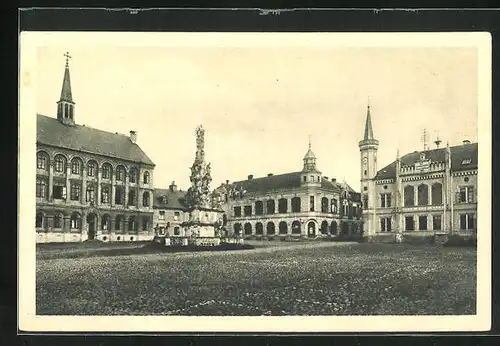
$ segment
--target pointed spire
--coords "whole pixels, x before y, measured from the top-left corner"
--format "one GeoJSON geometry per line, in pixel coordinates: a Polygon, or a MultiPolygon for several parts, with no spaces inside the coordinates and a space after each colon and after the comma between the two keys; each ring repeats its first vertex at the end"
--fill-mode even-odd
{"type": "Polygon", "coordinates": [[[309,135],[309,151],[311,148],[311,135],[309,135]]]}
{"type": "Polygon", "coordinates": [[[367,114],[365,126],[364,138],[365,142],[367,140],[373,140],[374,138],[372,126],[371,117],[370,106],[370,102],[368,102],[367,109],[367,114]]]}
{"type": "Polygon", "coordinates": [[[64,75],[61,93],[60,100],[61,101],[73,102],[72,95],[70,78],[69,63],[69,58],[72,58],[71,57],[67,51],[64,55],[66,58],[65,70],[64,75]]]}

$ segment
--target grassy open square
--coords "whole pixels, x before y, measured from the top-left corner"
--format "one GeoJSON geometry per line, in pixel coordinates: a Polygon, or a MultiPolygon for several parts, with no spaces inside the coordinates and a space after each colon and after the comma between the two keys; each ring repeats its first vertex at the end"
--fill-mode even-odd
{"type": "Polygon", "coordinates": [[[276,242],[253,242],[257,248],[249,250],[217,252],[165,253],[155,251],[124,256],[106,256],[104,250],[100,255],[86,256],[79,258],[64,258],[64,250],[59,258],[38,256],[42,250],[37,251],[36,310],[39,315],[237,315],[434,315],[476,314],[476,248],[459,248],[397,244],[371,244],[320,242],[288,243],[276,242]]]}

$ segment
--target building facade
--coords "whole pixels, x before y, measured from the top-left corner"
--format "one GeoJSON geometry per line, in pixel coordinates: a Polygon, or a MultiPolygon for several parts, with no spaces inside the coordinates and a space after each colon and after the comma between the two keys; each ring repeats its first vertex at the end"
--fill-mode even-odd
{"type": "Polygon", "coordinates": [[[36,190],[36,217],[35,224],[37,235],[37,242],[78,242],[90,239],[98,239],[104,241],[134,241],[153,239],[153,175],[155,165],[137,144],[137,132],[131,131],[130,136],[103,131],[76,123],[75,104],[72,97],[69,66],[66,60],[61,96],[57,104],[57,119],[37,113],[36,190]]]}
{"type": "Polygon", "coordinates": [[[309,143],[309,149],[303,159],[303,167],[301,171],[276,175],[270,174],[265,177],[255,178],[250,174],[246,180],[223,184],[214,191],[215,195],[220,201],[225,212],[224,224],[228,233],[257,238],[282,237],[315,238],[322,237],[355,236],[361,232],[361,205],[360,194],[356,192],[345,183],[340,183],[323,175],[316,167],[316,158],[309,143]]]}
{"type": "Polygon", "coordinates": [[[425,234],[443,233],[472,235],[476,233],[477,203],[478,144],[465,141],[459,145],[439,148],[441,141],[437,138],[435,149],[426,148],[422,151],[416,151],[401,156],[397,153],[395,161],[379,170],[377,168],[377,154],[379,143],[374,137],[370,110],[368,106],[363,140],[359,142],[361,157],[361,189],[363,205],[364,235],[373,235],[386,233],[425,234]]]}

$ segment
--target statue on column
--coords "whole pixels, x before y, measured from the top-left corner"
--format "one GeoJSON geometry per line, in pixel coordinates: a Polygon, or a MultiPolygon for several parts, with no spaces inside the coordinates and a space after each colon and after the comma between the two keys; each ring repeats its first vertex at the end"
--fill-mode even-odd
{"type": "Polygon", "coordinates": [[[205,163],[204,140],[204,130],[201,125],[196,128],[196,146],[197,148],[194,162],[191,168],[191,177],[190,175],[191,187],[187,190],[186,200],[191,207],[209,207],[210,202],[209,198],[210,190],[209,185],[212,179],[210,169],[210,164],[206,165],[205,163]]]}

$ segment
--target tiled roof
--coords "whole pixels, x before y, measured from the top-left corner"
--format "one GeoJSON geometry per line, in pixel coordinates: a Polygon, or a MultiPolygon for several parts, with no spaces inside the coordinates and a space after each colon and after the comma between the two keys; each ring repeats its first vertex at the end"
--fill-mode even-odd
{"type": "Polygon", "coordinates": [[[133,143],[127,135],[108,132],[85,126],[79,125],[67,125],[63,124],[56,119],[39,114],[37,114],[37,143],[91,153],[97,154],[150,165],[155,165],[136,143],[133,143]]]}
{"type": "MultiPolygon", "coordinates": [[[[250,179],[241,181],[237,181],[231,184],[237,189],[242,188],[250,193],[265,193],[272,190],[282,190],[298,188],[301,186],[301,178],[302,172],[291,172],[293,173],[288,173],[263,177],[250,179]]],[[[343,184],[339,182],[333,182],[327,179],[323,178],[321,185],[322,188],[331,190],[337,192],[341,189],[343,184]]],[[[350,192],[355,192],[351,187],[347,185],[350,192]]]]}
{"type": "MultiPolygon", "coordinates": [[[[477,169],[478,165],[478,143],[471,143],[469,144],[464,144],[450,147],[451,157],[451,171],[460,171],[464,170],[477,169]],[[470,163],[462,164],[465,160],[470,160],[470,163]]],[[[396,161],[395,161],[378,171],[375,179],[394,179],[396,176],[396,161]]],[[[433,162],[445,162],[445,152],[446,148],[440,148],[426,151],[425,152],[426,159],[430,159],[433,162]]],[[[420,160],[420,154],[424,151],[418,151],[404,155],[400,158],[401,162],[401,166],[413,165],[420,160]]]]}
{"type": "Polygon", "coordinates": [[[187,209],[187,205],[185,203],[185,198],[186,192],[179,190],[173,191],[169,189],[155,189],[153,195],[154,196],[153,207],[157,209],[187,209]],[[167,197],[166,198],[166,203],[163,202],[163,196],[167,197]]]}

